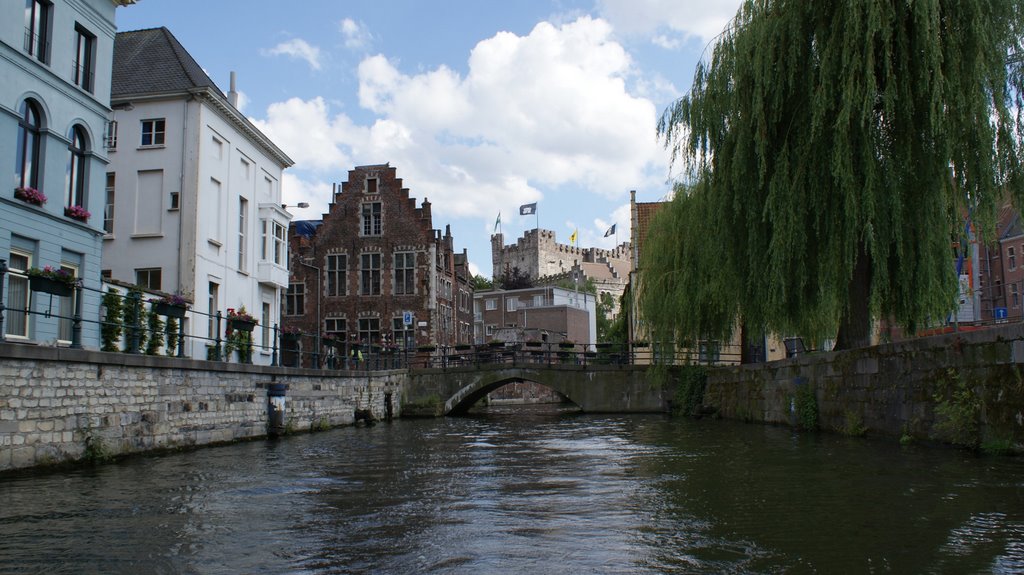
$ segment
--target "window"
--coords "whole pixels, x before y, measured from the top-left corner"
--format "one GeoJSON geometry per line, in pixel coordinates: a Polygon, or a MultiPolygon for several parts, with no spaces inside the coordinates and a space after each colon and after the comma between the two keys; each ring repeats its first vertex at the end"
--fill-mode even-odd
{"type": "Polygon", "coordinates": [[[247,199],[239,197],[238,230],[238,269],[244,272],[247,268],[246,261],[247,249],[246,251],[247,239],[248,203],[247,199]]]}
{"type": "Polygon", "coordinates": [[[513,312],[517,310],[518,304],[518,300],[514,298],[507,298],[506,301],[506,312],[513,312]]]}
{"type": "Polygon", "coordinates": [[[114,229],[115,199],[115,190],[116,172],[106,172],[106,180],[103,228],[105,233],[109,235],[113,235],[114,229]]]}
{"type": "Polygon", "coordinates": [[[111,120],[106,123],[104,133],[104,147],[108,150],[115,151],[117,146],[117,121],[111,120]]]}
{"type": "Polygon", "coordinates": [[[80,125],[74,125],[70,133],[69,157],[66,172],[65,206],[69,207],[76,206],[84,206],[86,195],[86,183],[87,179],[86,168],[86,151],[87,145],[84,130],[80,125]]]}
{"type": "Polygon", "coordinates": [[[1019,307],[1019,290],[1017,282],[1009,284],[1011,296],[1011,303],[1013,308],[1019,307]]]}
{"type": "Polygon", "coordinates": [[[333,254],[327,256],[325,269],[326,279],[326,296],[342,296],[347,295],[346,275],[347,261],[347,256],[343,254],[333,254]]]}
{"type": "Polygon", "coordinates": [[[209,317],[208,322],[208,338],[212,340],[218,337],[217,328],[217,319],[219,296],[219,285],[214,282],[209,282],[208,287],[208,308],[207,312],[209,317]]]}
{"type": "Polygon", "coordinates": [[[29,307],[29,284],[26,272],[32,265],[32,258],[29,252],[12,249],[9,256],[9,266],[7,278],[7,298],[5,311],[6,319],[6,335],[25,338],[29,337],[29,315],[27,311],[29,307]]]}
{"type": "Polygon", "coordinates": [[[407,252],[394,254],[394,295],[415,295],[415,253],[407,252]]]}
{"type": "Polygon", "coordinates": [[[488,336],[492,336],[494,333],[496,326],[495,324],[487,324],[485,327],[485,335],[488,336]]]}
{"type": "Polygon", "coordinates": [[[271,304],[268,302],[262,302],[262,309],[261,321],[262,329],[262,347],[268,350],[271,346],[271,334],[270,332],[272,320],[271,313],[271,304]]]}
{"type": "Polygon", "coordinates": [[[40,140],[42,117],[38,106],[34,101],[27,99],[22,102],[19,112],[19,122],[16,153],[16,182],[19,187],[39,188],[39,174],[40,140]]]}
{"type": "Polygon", "coordinates": [[[361,254],[361,284],[360,295],[380,295],[380,276],[381,256],[379,253],[361,254]]]}
{"type": "Polygon", "coordinates": [[[378,178],[367,178],[365,181],[365,192],[368,194],[376,194],[378,191],[378,178]]]}
{"type": "Polygon", "coordinates": [[[347,320],[344,318],[335,318],[329,317],[325,319],[325,327],[324,331],[326,336],[342,342],[347,341],[347,320]]]}
{"type": "Polygon", "coordinates": [[[543,294],[533,295],[533,307],[540,307],[544,305],[544,296],[543,294]]]}
{"type": "Polygon", "coordinates": [[[141,121],[141,146],[146,147],[163,146],[165,142],[165,120],[162,118],[158,119],[147,119],[141,121]]]}
{"type": "Polygon", "coordinates": [[[305,285],[302,283],[290,283],[285,295],[285,315],[293,316],[298,315],[304,315],[305,297],[305,285]]]}
{"type": "Polygon", "coordinates": [[[284,266],[285,265],[286,251],[286,230],[285,226],[278,222],[275,221],[272,223],[273,227],[273,263],[284,266]]]}
{"type": "Polygon", "coordinates": [[[27,0],[25,11],[25,33],[24,48],[31,56],[44,63],[49,63],[52,4],[43,0],[27,0]]]}
{"type": "Polygon", "coordinates": [[[180,206],[180,196],[179,192],[170,192],[170,205],[169,210],[179,210],[180,206]]]}
{"type": "Polygon", "coordinates": [[[415,348],[415,331],[412,325],[406,326],[403,317],[395,317],[393,320],[393,343],[400,349],[411,349],[415,348]]]}
{"type": "Polygon", "coordinates": [[[497,300],[495,299],[489,299],[485,300],[485,309],[488,311],[492,311],[497,309],[497,300]]]}
{"type": "Polygon", "coordinates": [[[75,24],[75,60],[73,64],[73,82],[86,91],[93,92],[95,66],[94,68],[96,37],[78,23],[75,24]]]}
{"type": "Polygon", "coordinates": [[[380,338],[380,322],[379,318],[360,318],[358,321],[358,336],[360,343],[367,345],[374,343],[379,342],[380,338]]]}
{"type": "Polygon", "coordinates": [[[135,284],[142,288],[152,290],[161,290],[161,268],[143,268],[141,269],[136,269],[135,272],[136,279],[135,284]]]}
{"type": "Polygon", "coordinates": [[[1015,250],[1012,246],[1007,248],[1007,253],[1009,270],[1012,271],[1016,269],[1016,263],[1015,250]]]}
{"type": "Polygon", "coordinates": [[[377,236],[382,235],[382,225],[381,202],[371,202],[362,204],[362,236],[377,236]]]}

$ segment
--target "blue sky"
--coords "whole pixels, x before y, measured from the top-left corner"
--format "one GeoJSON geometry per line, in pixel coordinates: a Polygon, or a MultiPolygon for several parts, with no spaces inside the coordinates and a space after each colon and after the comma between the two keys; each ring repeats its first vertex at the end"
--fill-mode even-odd
{"type": "Polygon", "coordinates": [[[285,203],[309,202],[310,209],[293,209],[297,219],[319,219],[327,209],[332,182],[342,183],[353,166],[390,162],[414,197],[431,201],[435,228],[451,224],[457,251],[467,247],[473,270],[490,277],[490,238],[499,210],[506,244],[539,224],[565,243],[577,228],[580,246],[612,247],[615,238],[602,235],[614,223],[621,243],[629,238],[629,190],[636,189],[639,201],[654,201],[668,194],[673,176],[666,151],[656,138],[656,122],[662,111],[689,88],[695,64],[737,9],[741,0],[448,0],[433,2],[410,0],[309,0],[293,3],[268,0],[141,0],[137,5],[118,9],[117,22],[120,31],[166,26],[226,93],[231,70],[237,72],[241,109],[297,163],[287,171],[282,187],[285,203]],[[519,205],[538,202],[538,216],[519,216],[519,205]]]}

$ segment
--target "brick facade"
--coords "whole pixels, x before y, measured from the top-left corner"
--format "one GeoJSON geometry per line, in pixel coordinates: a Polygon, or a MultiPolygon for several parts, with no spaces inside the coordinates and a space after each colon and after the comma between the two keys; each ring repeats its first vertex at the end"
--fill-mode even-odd
{"type": "Polygon", "coordinates": [[[283,323],[315,335],[318,315],[320,334],[344,337],[347,342],[386,346],[453,345],[472,342],[472,287],[466,251],[455,253],[449,227],[442,232],[432,227],[431,204],[425,198],[418,207],[393,167],[386,165],[359,166],[349,171],[347,181],[335,186],[333,200],[321,221],[294,222],[290,229],[291,279],[283,323]],[[403,314],[412,311],[416,322],[408,331],[404,328],[403,314]]]}

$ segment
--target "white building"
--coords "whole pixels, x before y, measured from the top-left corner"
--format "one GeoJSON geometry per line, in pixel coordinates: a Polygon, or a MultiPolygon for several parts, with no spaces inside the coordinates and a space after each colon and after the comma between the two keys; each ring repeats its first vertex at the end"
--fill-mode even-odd
{"type": "MultiPolygon", "coordinates": [[[[187,355],[197,359],[207,358],[207,347],[218,334],[216,316],[243,307],[261,323],[253,334],[255,363],[269,364],[274,326],[278,325],[283,291],[288,288],[287,231],[291,215],[281,207],[281,172],[294,163],[235,108],[236,93],[224,94],[166,28],[117,33],[115,41],[111,103],[113,110],[107,142],[110,165],[106,177],[107,198],[104,219],[103,275],[151,289],[181,294],[193,301],[193,312],[186,321],[187,355]]],[[[223,337],[226,326],[221,322],[219,334],[223,337]]]]}

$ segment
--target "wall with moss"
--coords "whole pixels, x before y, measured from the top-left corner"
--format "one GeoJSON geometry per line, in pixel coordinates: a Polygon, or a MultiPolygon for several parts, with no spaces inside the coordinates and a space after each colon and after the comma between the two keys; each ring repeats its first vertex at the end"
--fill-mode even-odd
{"type": "Polygon", "coordinates": [[[1014,324],[973,332],[930,337],[842,352],[814,352],[795,358],[765,364],[709,369],[704,399],[705,408],[728,418],[827,430],[854,435],[865,434],[898,437],[905,441],[917,439],[939,441],[997,451],[1012,448],[1019,450],[1024,442],[1024,324],[1014,324]]]}

